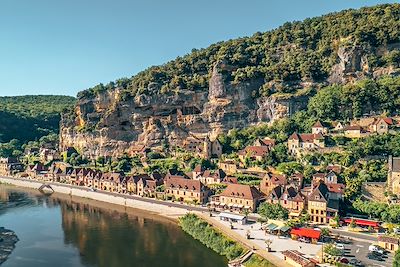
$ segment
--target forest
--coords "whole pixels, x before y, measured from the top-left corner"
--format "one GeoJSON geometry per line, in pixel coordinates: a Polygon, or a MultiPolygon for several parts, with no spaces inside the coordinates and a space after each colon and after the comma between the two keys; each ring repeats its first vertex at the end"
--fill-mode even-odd
{"type": "Polygon", "coordinates": [[[0,97],[0,156],[11,156],[14,152],[19,154],[23,145],[31,141],[39,141],[43,136],[48,136],[52,139],[59,133],[60,115],[63,111],[72,109],[75,103],[75,98],[68,96],[50,96],[39,95],[35,96],[26,96],[4,97],[0,97]]]}
{"type": "Polygon", "coordinates": [[[312,81],[319,82],[327,79],[332,68],[337,61],[337,52],[339,47],[351,47],[356,45],[368,51],[368,64],[372,67],[393,66],[398,67],[400,55],[399,49],[394,49],[386,54],[379,54],[374,51],[379,47],[386,47],[399,42],[400,16],[400,4],[388,4],[354,10],[352,9],[313,18],[309,18],[302,21],[288,22],[276,29],[264,33],[258,32],[250,37],[245,37],[217,43],[202,49],[193,49],[191,53],[171,61],[163,65],[151,67],[130,78],[123,78],[105,85],[100,84],[79,93],[77,97],[92,97],[97,93],[117,87],[123,88],[123,97],[133,96],[139,93],[149,93],[149,89],[158,93],[172,93],[179,89],[202,90],[207,89],[210,71],[216,62],[223,62],[230,67],[230,71],[225,73],[226,81],[234,83],[259,78],[264,80],[264,85],[259,88],[259,95],[269,95],[273,93],[294,93],[299,87],[295,85],[300,81],[312,81]],[[271,85],[271,81],[276,82],[275,86],[271,85]]]}

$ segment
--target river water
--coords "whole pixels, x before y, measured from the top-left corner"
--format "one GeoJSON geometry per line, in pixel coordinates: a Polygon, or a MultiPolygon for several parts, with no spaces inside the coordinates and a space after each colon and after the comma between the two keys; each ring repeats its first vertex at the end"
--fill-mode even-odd
{"type": "Polygon", "coordinates": [[[227,266],[227,261],[183,232],[176,223],[158,216],[131,209],[127,210],[123,207],[114,206],[90,200],[78,199],[63,195],[44,196],[31,190],[23,190],[8,186],[0,185],[0,225],[15,232],[20,240],[7,261],[1,267],[65,267],[74,266],[127,267],[131,266],[140,267],[218,267],[227,266]]]}

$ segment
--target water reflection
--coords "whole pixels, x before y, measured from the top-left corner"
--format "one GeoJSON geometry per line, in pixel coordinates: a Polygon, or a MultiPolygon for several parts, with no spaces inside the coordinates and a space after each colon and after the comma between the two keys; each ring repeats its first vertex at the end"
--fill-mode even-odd
{"type": "Polygon", "coordinates": [[[128,212],[120,212],[115,210],[105,209],[72,200],[67,197],[47,197],[31,193],[28,194],[17,190],[0,186],[0,224],[5,226],[15,231],[21,240],[4,266],[102,266],[106,267],[147,266],[157,267],[162,266],[169,267],[226,266],[226,261],[181,231],[175,223],[149,215],[139,215],[128,212]]]}

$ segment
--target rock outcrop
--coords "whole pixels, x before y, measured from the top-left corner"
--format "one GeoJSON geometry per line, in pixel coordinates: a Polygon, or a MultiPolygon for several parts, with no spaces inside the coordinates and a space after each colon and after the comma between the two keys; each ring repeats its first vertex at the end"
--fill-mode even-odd
{"type": "MultiPolygon", "coordinates": [[[[161,93],[160,85],[153,83],[149,84],[146,93],[138,93],[134,96],[126,97],[121,97],[121,90],[116,88],[98,93],[94,96],[79,98],[73,115],[64,115],[61,122],[60,139],[61,150],[73,146],[86,156],[92,158],[103,156],[119,156],[125,153],[129,153],[132,147],[139,145],[154,147],[165,145],[181,145],[188,136],[214,138],[221,133],[225,133],[231,129],[244,127],[260,123],[269,123],[292,114],[297,111],[306,108],[309,96],[296,94],[281,96],[274,94],[270,96],[259,96],[260,89],[264,84],[264,80],[260,78],[251,79],[244,82],[226,82],[226,74],[233,70],[223,62],[215,64],[210,74],[208,90],[194,90],[178,89],[173,92],[161,93]]],[[[386,48],[378,48],[373,51],[369,47],[351,46],[339,47],[337,53],[337,62],[333,67],[329,77],[323,81],[294,81],[292,86],[297,89],[316,88],[335,83],[346,83],[369,77],[378,77],[384,74],[393,74],[396,70],[390,67],[374,69],[369,65],[367,54],[376,53],[384,53],[386,48]]]]}

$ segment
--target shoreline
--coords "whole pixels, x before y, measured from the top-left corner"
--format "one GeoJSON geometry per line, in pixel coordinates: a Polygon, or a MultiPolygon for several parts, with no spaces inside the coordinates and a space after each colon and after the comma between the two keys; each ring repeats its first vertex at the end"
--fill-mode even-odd
{"type": "Polygon", "coordinates": [[[116,193],[112,193],[100,191],[89,191],[89,189],[69,185],[65,185],[57,183],[47,183],[26,179],[0,176],[0,182],[6,185],[10,185],[39,192],[38,188],[44,184],[50,184],[54,191],[50,197],[60,198],[66,200],[81,202],[107,209],[134,214],[147,215],[146,217],[153,215],[163,218],[171,222],[178,224],[178,218],[188,213],[195,213],[209,223],[219,231],[228,237],[249,249],[256,248],[255,253],[277,267],[284,266],[288,266],[280,258],[269,254],[260,247],[244,239],[240,236],[225,227],[221,224],[210,221],[208,217],[208,211],[206,208],[196,207],[178,203],[173,203],[128,195],[126,196],[116,193]]]}

